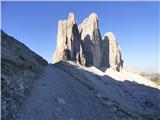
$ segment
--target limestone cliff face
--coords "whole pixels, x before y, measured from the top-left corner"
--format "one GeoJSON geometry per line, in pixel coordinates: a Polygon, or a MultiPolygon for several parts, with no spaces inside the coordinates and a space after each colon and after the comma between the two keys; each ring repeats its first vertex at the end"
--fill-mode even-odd
{"type": "Polygon", "coordinates": [[[120,71],[120,70],[123,66],[123,61],[121,57],[121,51],[119,46],[113,33],[111,32],[109,32],[105,34],[104,37],[102,44],[103,44],[103,64],[107,66],[108,67],[110,67],[118,71],[120,71]]]}
{"type": "Polygon", "coordinates": [[[61,60],[76,60],[77,55],[79,51],[80,45],[80,37],[77,24],[76,23],[75,17],[73,13],[69,13],[69,15],[68,19],[63,21],[61,19],[58,23],[58,30],[57,41],[57,45],[56,52],[54,53],[53,62],[52,60],[53,63],[57,62],[61,60]]]}
{"type": "Polygon", "coordinates": [[[121,53],[120,48],[114,36],[111,32],[105,34],[104,40],[102,40],[101,35],[99,30],[98,19],[97,14],[93,13],[87,18],[78,26],[77,26],[74,14],[70,12],[68,19],[63,21],[61,19],[58,24],[57,46],[57,47],[54,55],[52,64],[58,62],[62,60],[70,60],[85,66],[94,66],[98,68],[104,66],[108,68],[108,67],[112,67],[114,69],[118,71],[122,68],[123,62],[121,58],[121,53]]]}
{"type": "Polygon", "coordinates": [[[93,66],[99,67],[101,62],[102,53],[101,48],[101,40],[102,42],[101,36],[99,30],[98,22],[98,18],[96,14],[94,13],[92,13],[89,17],[84,20],[79,26],[79,31],[81,36],[82,42],[83,40],[83,45],[82,45],[84,57],[83,60],[84,58],[86,62],[85,65],[88,66],[95,65],[93,66]]]}

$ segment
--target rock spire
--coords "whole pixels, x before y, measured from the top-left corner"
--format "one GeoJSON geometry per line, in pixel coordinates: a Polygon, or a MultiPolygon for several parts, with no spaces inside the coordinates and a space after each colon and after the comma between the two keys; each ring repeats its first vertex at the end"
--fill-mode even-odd
{"type": "Polygon", "coordinates": [[[97,15],[94,13],[92,13],[89,17],[84,20],[79,26],[79,30],[81,37],[81,38],[83,42],[83,49],[84,59],[86,59],[86,64],[84,65],[88,66],[95,65],[93,66],[99,67],[101,63],[102,54],[101,45],[101,40],[102,42],[100,31],[99,33],[98,19],[97,15]]]}
{"type": "Polygon", "coordinates": [[[78,27],[76,23],[75,16],[73,13],[69,13],[69,16],[67,20],[62,20],[64,21],[60,20],[58,23],[58,27],[57,42],[57,46],[56,50],[54,54],[53,61],[52,61],[53,63],[57,62],[61,60],[76,60],[77,53],[79,52],[80,44],[80,35],[78,29],[78,27]]]}
{"type": "Polygon", "coordinates": [[[111,67],[119,72],[123,65],[123,61],[121,58],[121,53],[120,48],[113,33],[111,32],[106,33],[103,40],[102,40],[99,28],[98,21],[98,16],[94,13],[90,14],[88,18],[84,19],[82,23],[79,26],[77,25],[75,16],[73,13],[69,13],[69,16],[67,20],[60,20],[58,23],[57,45],[56,51],[55,51],[52,63],[54,63],[58,62],[62,60],[69,60],[74,61],[80,64],[88,67],[89,66],[94,66],[98,68],[103,66],[110,67],[111,67]]]}
{"type": "Polygon", "coordinates": [[[107,32],[104,36],[104,38],[102,42],[103,50],[103,61],[102,63],[108,67],[110,67],[118,71],[120,71],[120,70],[123,66],[123,61],[121,57],[121,50],[113,33],[111,32],[107,32]]]}

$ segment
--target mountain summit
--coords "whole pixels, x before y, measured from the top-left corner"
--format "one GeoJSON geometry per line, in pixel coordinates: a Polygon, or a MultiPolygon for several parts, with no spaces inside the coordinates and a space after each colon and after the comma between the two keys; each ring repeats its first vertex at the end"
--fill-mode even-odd
{"type": "Polygon", "coordinates": [[[99,68],[101,67],[112,68],[115,70],[119,71],[122,69],[123,65],[123,61],[121,57],[121,51],[119,46],[113,33],[109,32],[105,34],[104,40],[102,40],[101,34],[99,28],[98,20],[98,16],[94,13],[90,14],[88,18],[84,19],[82,23],[79,26],[77,25],[75,16],[73,13],[69,13],[69,15],[68,19],[63,21],[61,19],[58,23],[57,45],[53,58],[52,63],[56,63],[62,60],[64,61],[69,60],[69,61],[73,61],[87,67],[92,66],[99,68]]]}

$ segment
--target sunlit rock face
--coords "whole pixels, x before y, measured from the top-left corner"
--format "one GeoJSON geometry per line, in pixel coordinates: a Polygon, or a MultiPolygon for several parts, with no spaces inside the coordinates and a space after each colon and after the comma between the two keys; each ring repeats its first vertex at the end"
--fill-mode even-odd
{"type": "Polygon", "coordinates": [[[57,62],[61,60],[76,60],[76,58],[80,48],[80,37],[77,24],[76,25],[75,15],[73,13],[69,13],[69,16],[67,20],[62,20],[64,21],[60,20],[58,23],[58,27],[57,42],[57,47],[55,52],[54,55],[52,62],[54,63],[57,62]]]}
{"type": "Polygon", "coordinates": [[[96,14],[94,13],[92,13],[88,18],[84,19],[84,20],[79,26],[79,30],[81,37],[82,41],[83,55],[82,57],[85,57],[82,59],[85,59],[85,65],[88,66],[93,66],[91,65],[98,67],[100,66],[102,56],[101,43],[101,39],[102,41],[101,36],[99,30],[98,22],[98,18],[96,14]]]}
{"type": "Polygon", "coordinates": [[[123,61],[121,57],[121,50],[113,33],[111,32],[109,32],[105,34],[104,37],[102,44],[103,48],[103,61],[102,63],[108,67],[112,68],[118,71],[120,71],[122,69],[123,65],[123,61]]]}
{"type": "Polygon", "coordinates": [[[67,20],[60,20],[58,23],[57,45],[57,47],[53,57],[52,63],[54,63],[58,62],[62,60],[68,60],[73,61],[84,66],[94,66],[98,68],[101,67],[105,66],[107,68],[111,67],[119,72],[122,67],[123,63],[123,62],[121,58],[121,53],[120,48],[113,33],[109,32],[105,34],[103,41],[99,30],[98,19],[97,15],[94,13],[90,14],[88,18],[84,19],[82,23],[78,26],[77,26],[75,17],[73,13],[69,13],[69,16],[67,20]]]}

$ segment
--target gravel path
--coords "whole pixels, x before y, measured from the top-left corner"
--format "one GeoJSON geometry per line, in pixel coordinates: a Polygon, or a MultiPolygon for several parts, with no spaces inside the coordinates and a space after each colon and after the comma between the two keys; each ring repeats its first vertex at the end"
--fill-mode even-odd
{"type": "Polygon", "coordinates": [[[96,96],[85,86],[71,77],[71,76],[61,70],[57,68],[52,65],[48,65],[48,66],[42,76],[35,84],[31,93],[28,98],[25,102],[21,110],[19,111],[17,120],[104,120],[108,118],[110,118],[114,119],[113,115],[106,113],[110,111],[107,110],[105,106],[102,106],[96,96]]]}
{"type": "MultiPolygon", "coordinates": [[[[28,97],[24,102],[23,108],[19,111],[18,115],[17,120],[129,120],[136,120],[134,119],[142,120],[143,118],[126,113],[120,106],[119,103],[123,105],[125,104],[132,107],[138,108],[137,105],[141,104],[140,100],[151,98],[151,95],[159,93],[159,91],[143,86],[135,84],[128,82],[121,83],[117,82],[109,77],[108,76],[99,78],[94,76],[90,73],[86,71],[77,69],[72,66],[63,64],[57,65],[53,65],[49,64],[45,71],[40,79],[34,83],[33,89],[28,97]],[[95,85],[95,90],[88,87],[84,83],[88,81],[92,81],[95,85]],[[149,92],[153,93],[147,96],[149,97],[144,96],[143,94],[139,95],[139,93],[149,93],[149,92]],[[141,99],[139,96],[145,97],[141,99]],[[132,103],[136,103],[134,107],[132,103]],[[106,96],[101,96],[101,93],[106,96]]],[[[157,101],[151,99],[151,101],[155,101],[157,104],[157,101]]],[[[126,108],[130,110],[127,106],[126,108]]],[[[149,108],[152,110],[153,108],[149,108]]],[[[157,108],[154,109],[157,110],[157,108]]]]}

